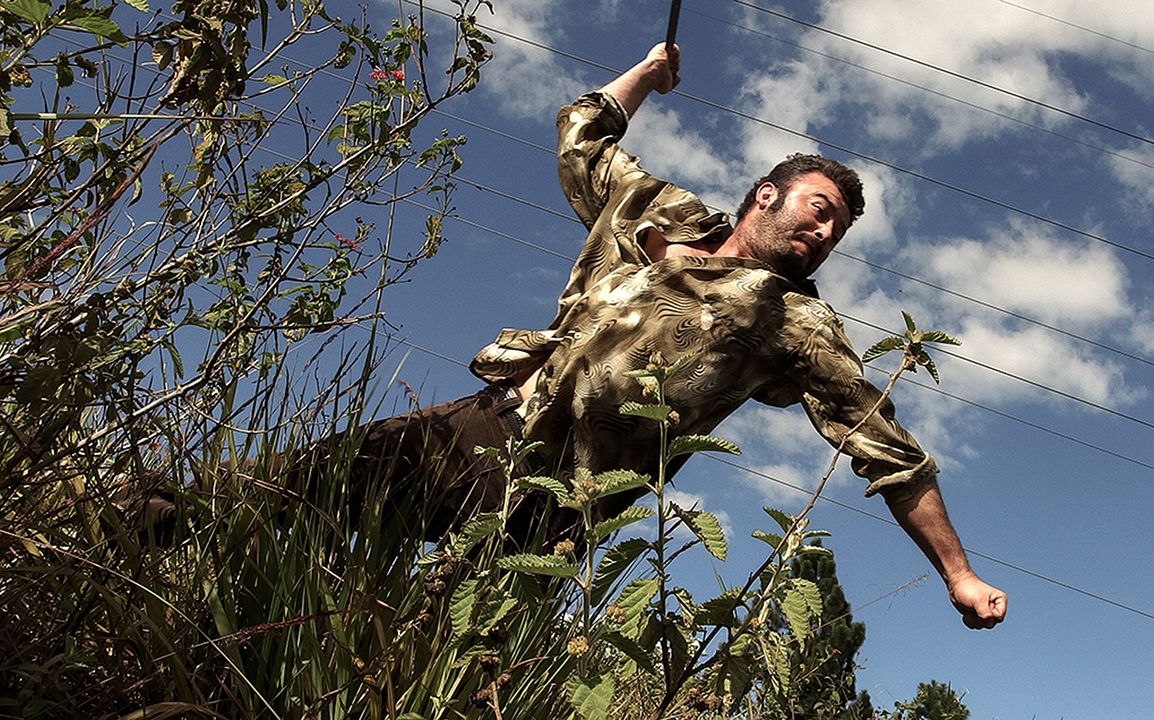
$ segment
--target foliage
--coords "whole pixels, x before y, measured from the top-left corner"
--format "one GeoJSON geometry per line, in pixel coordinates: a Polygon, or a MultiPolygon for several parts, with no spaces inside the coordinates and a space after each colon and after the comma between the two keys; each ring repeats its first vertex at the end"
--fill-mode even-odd
{"type": "Polygon", "coordinates": [[[922,345],[926,343],[960,345],[961,341],[940,331],[919,331],[911,316],[907,312],[902,311],[907,331],[901,336],[890,336],[877,342],[863,353],[863,362],[868,362],[893,350],[901,349],[903,353],[902,369],[915,373],[918,366],[924,366],[936,382],[941,382],[935,362],[922,345]]]}
{"type": "Polygon", "coordinates": [[[932,680],[928,683],[919,683],[914,699],[907,703],[895,702],[895,712],[884,716],[893,720],[968,720],[970,712],[950,685],[932,680]]]}
{"type": "Polygon", "coordinates": [[[344,327],[380,328],[385,310],[381,292],[438,249],[462,139],[429,131],[426,120],[435,107],[474,86],[489,52],[472,15],[488,0],[457,0],[457,18],[426,27],[422,15],[388,21],[333,18],[319,2],[175,0],[171,8],[150,8],[147,0],[95,3],[4,0],[0,4],[0,487],[0,712],[42,717],[104,716],[139,710],[200,715],[334,716],[380,709],[379,691],[362,678],[374,655],[360,656],[384,616],[408,606],[400,596],[385,612],[369,590],[399,561],[316,508],[341,506],[348,484],[339,480],[312,498],[270,486],[274,452],[357,420],[367,410],[369,380],[382,358],[381,340],[348,338],[344,327]],[[425,237],[407,239],[392,234],[399,202],[412,198],[428,205],[425,237]],[[186,514],[198,517],[190,533],[176,533],[186,514]],[[234,472],[255,456],[252,474],[234,472]]]}

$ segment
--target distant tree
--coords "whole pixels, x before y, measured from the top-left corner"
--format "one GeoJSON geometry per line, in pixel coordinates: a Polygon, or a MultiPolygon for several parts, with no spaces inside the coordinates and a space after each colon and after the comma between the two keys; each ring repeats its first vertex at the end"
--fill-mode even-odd
{"type": "Polygon", "coordinates": [[[949,684],[932,680],[928,683],[920,683],[914,698],[907,703],[895,703],[895,712],[885,716],[893,720],[968,720],[970,712],[949,684]]]}
{"type": "Polygon", "coordinates": [[[854,621],[851,607],[838,580],[836,562],[832,553],[800,555],[791,565],[791,575],[815,582],[821,593],[822,613],[813,637],[799,660],[806,671],[798,675],[797,696],[795,710],[798,716],[847,720],[873,717],[873,708],[867,692],[857,693],[855,685],[856,655],[865,639],[865,624],[854,621]]]}

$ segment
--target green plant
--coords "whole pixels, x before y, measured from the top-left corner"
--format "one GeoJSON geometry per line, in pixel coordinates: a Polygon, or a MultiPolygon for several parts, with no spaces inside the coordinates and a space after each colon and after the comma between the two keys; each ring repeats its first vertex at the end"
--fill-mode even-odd
{"type": "Polygon", "coordinates": [[[384,713],[359,666],[374,659],[372,631],[389,613],[374,603],[372,583],[402,572],[402,557],[383,546],[390,529],[371,516],[358,534],[341,510],[351,489],[334,471],[320,493],[302,494],[275,484],[276,452],[359,422],[371,408],[372,378],[387,351],[374,329],[385,321],[384,290],[439,247],[463,139],[428,131],[432,109],[475,86],[488,52],[473,15],[487,0],[459,0],[455,19],[427,28],[423,17],[399,15],[378,34],[369,18],[337,19],[320,3],[179,1],[154,13],[145,0],[102,4],[0,1],[0,534],[0,712],[38,717],[111,716],[130,712],[327,717],[384,713]],[[423,238],[394,237],[393,207],[417,196],[431,204],[423,238]],[[357,338],[345,331],[360,324],[371,331],[357,338]],[[433,57],[448,57],[443,75],[433,57]]]}

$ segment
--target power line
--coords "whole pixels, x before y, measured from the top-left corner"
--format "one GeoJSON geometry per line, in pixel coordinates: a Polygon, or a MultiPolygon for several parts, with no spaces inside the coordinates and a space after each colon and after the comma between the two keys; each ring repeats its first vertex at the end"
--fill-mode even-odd
{"type": "Polygon", "coordinates": [[[759,6],[746,0],[731,0],[735,3],[758,11],[873,50],[935,71],[1060,114],[1141,142],[1147,144],[1154,145],[1154,140],[1097,120],[966,75],[851,36],[783,13],[759,6]]]}
{"type": "MultiPolygon", "coordinates": [[[[815,143],[937,186],[1086,238],[1154,262],[1154,254],[1105,237],[1058,220],[1014,205],[1010,203],[871,155],[809,133],[797,130],[750,114],[727,105],[675,89],[670,93],[708,107],[815,143]]],[[[490,26],[478,23],[478,27],[484,30],[595,68],[611,73],[620,73],[613,68],[566,51],[490,26]]],[[[426,8],[430,12],[448,16],[444,11],[426,8]]]]}
{"type": "Polygon", "coordinates": [[[1154,164],[1143,160],[1045,127],[997,110],[940,91],[832,54],[738,23],[695,10],[687,11],[709,20],[762,37],[768,38],[780,43],[803,51],[909,87],[947,100],[1060,139],[1149,169],[1154,169],[1154,164]]]}
{"type": "MultiPolygon", "coordinates": [[[[939,347],[935,349],[939,353],[1042,390],[1058,396],[1084,405],[1150,429],[1154,429],[1154,421],[1148,420],[1131,415],[1079,396],[1044,384],[956,353],[945,348],[939,347]]],[[[887,334],[895,334],[891,330],[842,312],[838,312],[839,316],[887,334]]]]}
{"type": "Polygon", "coordinates": [[[1019,4],[1005,0],[999,0],[1001,3],[1050,20],[1111,41],[1150,54],[1154,54],[1154,50],[1116,37],[1108,34],[1097,31],[1085,26],[1071,22],[1019,4]]]}

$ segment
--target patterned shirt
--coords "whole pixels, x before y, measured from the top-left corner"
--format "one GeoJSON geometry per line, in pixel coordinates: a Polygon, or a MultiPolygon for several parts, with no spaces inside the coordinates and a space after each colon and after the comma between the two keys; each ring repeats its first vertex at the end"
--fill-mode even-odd
{"type": "MultiPolygon", "coordinates": [[[[778,408],[801,403],[818,432],[834,445],[876,404],[881,392],[863,377],[862,366],[831,306],[818,299],[812,282],[790,282],[760,260],[736,257],[671,256],[652,263],[640,244],[647,228],[656,228],[669,243],[721,242],[733,231],[725,213],[711,213],[694,194],[652,176],[617,145],[629,122],[618,101],[605,93],[590,93],[561,109],[557,118],[559,179],[569,201],[590,232],[559,301],[556,317],[544,331],[505,330],[475,357],[471,369],[490,383],[524,378],[540,368],[535,389],[525,405],[525,437],[544,442],[543,459],[564,474],[582,466],[596,472],[623,468],[654,474],[659,457],[658,428],[654,422],[618,413],[624,401],[649,401],[627,371],[643,368],[656,351],[669,363],[688,354],[694,358],[666,387],[667,402],[680,415],[673,434],[706,434],[750,398],[778,408]]],[[[938,472],[933,460],[894,419],[894,408],[888,401],[846,444],[855,473],[871,481],[865,493],[904,494],[938,472]]]]}

